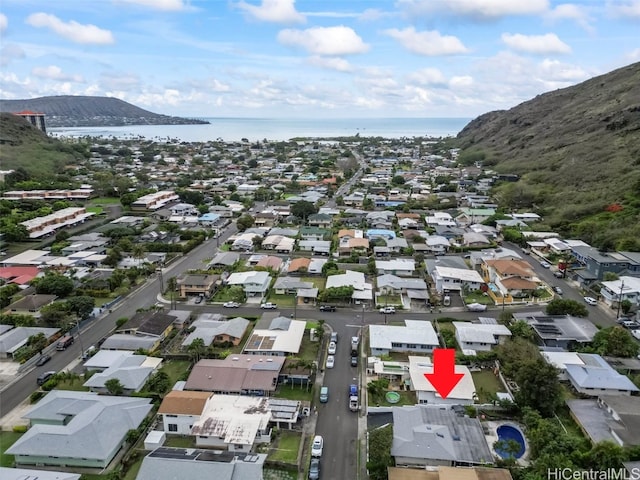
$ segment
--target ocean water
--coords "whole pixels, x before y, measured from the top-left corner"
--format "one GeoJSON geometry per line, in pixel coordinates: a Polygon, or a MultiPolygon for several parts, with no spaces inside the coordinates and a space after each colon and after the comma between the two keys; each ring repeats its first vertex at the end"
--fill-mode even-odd
{"type": "Polygon", "coordinates": [[[359,135],[363,137],[382,137],[386,138],[439,137],[455,136],[472,119],[468,118],[354,118],[350,119],[246,118],[215,118],[201,118],[211,123],[203,125],[138,125],[115,127],[95,127],[49,128],[47,132],[54,136],[82,137],[80,136],[113,137],[120,139],[143,137],[150,140],[160,141],[170,139],[188,142],[204,142],[220,139],[224,141],[238,141],[245,138],[251,141],[263,140],[280,141],[298,137],[319,138],[359,135]]]}

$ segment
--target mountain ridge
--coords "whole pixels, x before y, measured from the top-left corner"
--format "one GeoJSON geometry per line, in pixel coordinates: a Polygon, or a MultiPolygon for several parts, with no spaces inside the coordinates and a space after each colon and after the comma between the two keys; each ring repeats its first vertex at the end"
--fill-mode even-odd
{"type": "Polygon", "coordinates": [[[59,95],[29,99],[11,100],[0,99],[0,112],[8,112],[33,111],[43,113],[47,116],[46,121],[48,127],[122,126],[127,125],[172,125],[209,124],[206,120],[184,118],[154,113],[143,109],[115,97],[59,95]]]}
{"type": "Polygon", "coordinates": [[[640,63],[636,63],[593,78],[574,86],[545,93],[507,110],[489,112],[474,119],[457,135],[456,142],[461,149],[460,160],[467,163],[479,162],[499,173],[517,174],[520,178],[517,182],[498,185],[493,191],[505,210],[531,209],[544,216],[541,227],[581,239],[603,249],[627,249],[640,251],[640,139],[640,63]]]}

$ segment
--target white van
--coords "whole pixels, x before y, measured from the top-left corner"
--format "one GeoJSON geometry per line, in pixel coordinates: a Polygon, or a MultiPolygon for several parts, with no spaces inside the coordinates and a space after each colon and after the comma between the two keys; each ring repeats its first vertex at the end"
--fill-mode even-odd
{"type": "Polygon", "coordinates": [[[443,305],[445,306],[449,306],[451,304],[451,300],[449,295],[445,295],[443,299],[443,305]]]}

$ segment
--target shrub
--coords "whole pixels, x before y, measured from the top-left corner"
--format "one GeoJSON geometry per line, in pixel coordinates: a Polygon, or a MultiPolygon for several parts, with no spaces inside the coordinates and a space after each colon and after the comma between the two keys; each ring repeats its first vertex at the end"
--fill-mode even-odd
{"type": "Polygon", "coordinates": [[[27,431],[28,427],[27,425],[16,425],[12,427],[12,431],[15,433],[24,433],[27,431]]]}
{"type": "Polygon", "coordinates": [[[40,390],[33,392],[30,396],[30,403],[35,403],[45,396],[46,392],[40,390]]]}

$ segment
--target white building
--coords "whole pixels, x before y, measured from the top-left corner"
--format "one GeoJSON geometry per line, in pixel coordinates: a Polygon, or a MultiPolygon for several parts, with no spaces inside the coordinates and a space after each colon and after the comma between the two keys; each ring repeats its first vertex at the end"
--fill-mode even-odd
{"type": "Polygon", "coordinates": [[[391,352],[412,352],[426,354],[431,353],[433,349],[439,347],[439,339],[431,323],[427,321],[411,320],[405,320],[405,326],[387,325],[370,325],[369,328],[371,355],[376,356],[387,355],[391,352]]]}
{"type": "Polygon", "coordinates": [[[196,445],[203,447],[223,447],[234,452],[250,452],[256,443],[266,443],[270,441],[271,431],[268,425],[271,417],[268,398],[233,395],[214,395],[207,400],[199,419],[194,424],[191,432],[196,438],[196,445]]]}
{"type": "Polygon", "coordinates": [[[476,391],[471,373],[466,366],[459,365],[455,365],[455,373],[464,375],[445,399],[441,397],[431,383],[424,375],[433,373],[433,365],[429,357],[413,356],[409,356],[409,371],[411,382],[411,388],[415,391],[418,403],[423,404],[460,405],[466,405],[473,404],[476,391]]]}
{"type": "Polygon", "coordinates": [[[452,322],[455,329],[455,337],[462,351],[466,354],[475,354],[476,351],[489,351],[496,345],[504,343],[512,334],[510,330],[504,325],[498,324],[477,324],[466,322],[452,322]]]}
{"type": "Polygon", "coordinates": [[[468,269],[447,267],[437,265],[431,273],[433,279],[438,293],[442,293],[445,291],[460,291],[464,286],[471,290],[475,290],[480,289],[481,285],[485,283],[483,278],[477,271],[468,269]]]}
{"type": "Polygon", "coordinates": [[[214,394],[209,392],[173,390],[165,396],[159,408],[158,413],[162,418],[163,431],[169,434],[190,435],[193,426],[200,418],[208,399],[214,394]]]}

